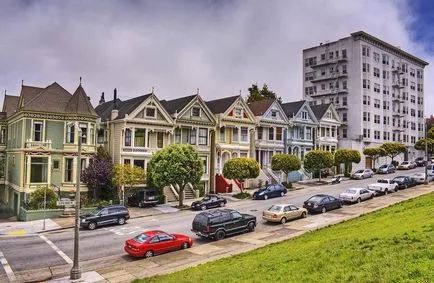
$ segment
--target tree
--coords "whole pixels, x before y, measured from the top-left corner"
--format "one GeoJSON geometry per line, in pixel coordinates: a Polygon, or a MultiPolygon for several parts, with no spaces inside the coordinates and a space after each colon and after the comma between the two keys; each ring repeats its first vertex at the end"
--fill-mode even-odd
{"type": "Polygon", "coordinates": [[[373,168],[375,168],[375,161],[380,157],[386,156],[386,152],[385,152],[384,148],[378,147],[372,147],[370,148],[366,148],[363,150],[363,154],[370,157],[373,161],[373,168]]]}
{"type": "MultiPolygon", "coordinates": [[[[113,167],[113,178],[112,180],[115,185],[119,187],[126,186],[129,190],[135,185],[141,184],[145,183],[145,173],[144,169],[140,167],[132,166],[129,164],[118,164],[113,167]]],[[[122,197],[123,203],[125,203],[124,196],[126,191],[123,191],[123,195],[122,197]]]]}
{"type": "Polygon", "coordinates": [[[268,99],[277,99],[281,104],[281,97],[277,97],[277,96],[273,91],[269,90],[267,84],[263,85],[262,89],[259,89],[257,84],[252,84],[252,86],[248,88],[249,94],[247,99],[247,103],[268,99]]]}
{"type": "Polygon", "coordinates": [[[404,145],[398,142],[389,142],[382,144],[380,147],[384,149],[385,151],[385,156],[387,156],[391,158],[393,163],[394,158],[400,154],[403,153],[407,152],[407,147],[404,145]]]}
{"type": "Polygon", "coordinates": [[[101,146],[97,148],[97,153],[87,168],[82,171],[81,176],[82,181],[87,184],[88,190],[88,195],[89,199],[97,200],[98,199],[103,198],[105,199],[111,197],[113,188],[112,183],[112,172],[113,168],[112,163],[110,159],[109,153],[101,146]]]}
{"type": "Polygon", "coordinates": [[[24,203],[25,208],[29,210],[34,210],[43,209],[44,207],[44,199],[45,201],[45,208],[48,209],[53,209],[57,207],[57,202],[58,196],[54,190],[50,188],[41,186],[39,188],[39,186],[31,193],[30,193],[26,203],[24,203]]]}
{"type": "Polygon", "coordinates": [[[427,138],[434,140],[434,126],[430,128],[427,133],[427,138]]]}
{"type": "Polygon", "coordinates": [[[299,158],[297,156],[288,154],[276,154],[272,156],[271,166],[272,170],[278,171],[280,170],[284,172],[286,176],[286,181],[288,176],[289,172],[293,171],[298,170],[301,168],[301,162],[299,158]]]}
{"type": "Polygon", "coordinates": [[[427,141],[427,149],[429,154],[433,154],[434,152],[434,140],[429,138],[426,141],[425,139],[421,139],[417,141],[415,145],[415,149],[423,151],[425,151],[425,142],[427,141]]]}
{"type": "MultiPolygon", "coordinates": [[[[224,177],[230,179],[238,179],[242,183],[247,179],[259,177],[260,167],[258,163],[255,159],[251,158],[242,157],[240,158],[234,158],[229,160],[224,164],[223,173],[224,177]]],[[[244,188],[239,188],[242,190],[244,188]]]]}
{"type": "Polygon", "coordinates": [[[312,172],[315,170],[319,170],[319,181],[321,181],[321,169],[328,168],[333,166],[333,156],[330,152],[326,151],[318,150],[313,150],[311,151],[305,155],[304,163],[303,164],[305,169],[312,172]]]}
{"type": "Polygon", "coordinates": [[[184,190],[186,185],[190,183],[191,185],[196,186],[199,184],[200,179],[203,174],[203,160],[199,156],[197,150],[190,145],[182,144],[172,144],[155,153],[148,164],[148,178],[157,188],[162,189],[167,186],[172,185],[179,188],[179,206],[183,207],[184,190]]]}
{"type": "Polygon", "coordinates": [[[338,165],[342,163],[345,164],[345,174],[351,173],[352,169],[352,163],[360,163],[361,159],[361,157],[360,152],[356,150],[346,149],[338,149],[334,154],[334,159],[335,165],[338,165]]]}

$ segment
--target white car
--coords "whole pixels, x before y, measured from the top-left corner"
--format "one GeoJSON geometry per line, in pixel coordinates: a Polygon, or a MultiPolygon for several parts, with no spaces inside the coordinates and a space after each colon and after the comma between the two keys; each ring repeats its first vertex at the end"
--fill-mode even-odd
{"type": "MultiPolygon", "coordinates": [[[[421,184],[425,182],[425,173],[419,172],[420,173],[416,173],[411,176],[412,179],[416,181],[416,182],[421,184]]],[[[434,176],[428,174],[427,179],[428,183],[429,182],[433,181],[434,177],[434,176]]]]}
{"type": "Polygon", "coordinates": [[[398,169],[402,169],[407,170],[412,169],[416,167],[416,164],[413,162],[407,161],[403,161],[400,165],[399,163],[398,169]]]}
{"type": "Polygon", "coordinates": [[[398,184],[394,183],[391,179],[378,179],[376,183],[368,185],[368,189],[377,192],[375,193],[389,194],[387,193],[394,191],[395,193],[398,189],[398,184]]]}
{"type": "Polygon", "coordinates": [[[358,170],[354,173],[351,176],[352,179],[363,179],[373,177],[374,173],[371,169],[361,169],[359,170],[358,170]]]}
{"type": "Polygon", "coordinates": [[[364,188],[349,188],[339,195],[339,198],[344,202],[356,203],[356,202],[360,203],[362,201],[373,198],[375,194],[375,192],[364,188]]]}

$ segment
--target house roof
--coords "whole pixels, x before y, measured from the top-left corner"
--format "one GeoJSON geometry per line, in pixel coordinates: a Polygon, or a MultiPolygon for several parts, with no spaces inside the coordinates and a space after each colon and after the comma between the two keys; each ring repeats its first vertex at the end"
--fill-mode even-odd
{"type": "Polygon", "coordinates": [[[44,88],[36,87],[32,86],[22,85],[22,87],[20,95],[20,104],[19,102],[20,107],[22,107],[34,99],[44,88]]]}
{"type": "Polygon", "coordinates": [[[180,112],[184,107],[194,99],[197,95],[195,94],[196,95],[192,95],[175,99],[167,101],[165,100],[160,101],[160,102],[164,107],[169,114],[173,114],[177,112],[180,112]]]}
{"type": "Polygon", "coordinates": [[[282,108],[287,116],[287,117],[291,118],[298,113],[301,107],[305,104],[305,100],[300,101],[292,102],[281,104],[282,108]]]}
{"type": "Polygon", "coordinates": [[[321,104],[310,106],[312,110],[315,115],[315,117],[319,120],[323,117],[326,112],[331,104],[332,103],[327,103],[329,104],[321,104]]]}
{"type": "Polygon", "coordinates": [[[6,112],[7,117],[8,117],[15,113],[18,107],[19,102],[20,98],[19,96],[5,95],[3,106],[3,112],[6,112]]]}
{"type": "Polygon", "coordinates": [[[80,84],[68,102],[65,108],[65,112],[67,113],[82,114],[90,114],[96,116],[97,116],[97,114],[94,109],[90,102],[90,99],[85,92],[83,88],[80,84]]]}
{"type": "Polygon", "coordinates": [[[220,99],[208,101],[207,100],[206,104],[208,107],[214,114],[218,114],[223,113],[241,96],[238,95],[236,96],[228,97],[220,99]]]}
{"type": "Polygon", "coordinates": [[[250,109],[255,116],[262,116],[269,108],[275,101],[275,99],[268,99],[264,100],[261,100],[248,103],[248,105],[250,109]]]}
{"type": "MultiPolygon", "coordinates": [[[[118,115],[116,119],[123,119],[126,114],[130,114],[133,111],[145,100],[153,94],[151,93],[143,95],[128,100],[122,101],[119,99],[116,100],[117,103],[118,115]]],[[[95,109],[102,121],[111,120],[111,113],[114,108],[114,104],[113,100],[111,100],[99,105],[95,109]]]]}
{"type": "MultiPolygon", "coordinates": [[[[112,111],[114,107],[114,103],[113,100],[102,103],[95,108],[95,110],[96,112],[103,122],[104,121],[110,120],[111,115],[111,111],[112,111]]],[[[118,98],[116,99],[117,105],[119,105],[123,102],[118,98]]]]}

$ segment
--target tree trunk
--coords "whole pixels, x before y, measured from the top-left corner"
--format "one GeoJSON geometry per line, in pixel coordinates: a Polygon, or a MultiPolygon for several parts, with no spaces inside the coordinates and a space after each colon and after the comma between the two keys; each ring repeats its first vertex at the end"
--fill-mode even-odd
{"type": "Polygon", "coordinates": [[[179,188],[179,207],[181,208],[183,206],[184,196],[184,189],[185,185],[183,183],[179,188]]]}
{"type": "Polygon", "coordinates": [[[323,168],[320,168],[319,171],[319,182],[321,182],[321,169],[323,168]]]}

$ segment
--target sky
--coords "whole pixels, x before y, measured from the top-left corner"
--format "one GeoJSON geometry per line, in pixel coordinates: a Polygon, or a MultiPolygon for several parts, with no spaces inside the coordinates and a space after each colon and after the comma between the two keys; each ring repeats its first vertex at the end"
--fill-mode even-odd
{"type": "Polygon", "coordinates": [[[18,95],[22,84],[44,87],[56,81],[72,93],[82,77],[83,86],[95,107],[103,91],[107,100],[112,99],[114,87],[118,89],[118,96],[122,100],[149,93],[153,87],[159,99],[170,99],[194,94],[198,88],[202,97],[207,100],[242,94],[247,97],[247,88],[253,83],[266,84],[285,101],[302,100],[302,50],[317,45],[321,42],[332,41],[349,36],[352,32],[363,30],[421,58],[430,63],[425,72],[425,114],[434,114],[434,83],[430,82],[434,61],[434,1],[426,0],[363,0],[359,1],[343,0],[272,0],[268,1],[242,0],[167,0],[163,1],[67,0],[62,1],[38,0],[1,0],[0,5],[0,99],[2,104],[5,89],[10,95],[18,95]]]}

